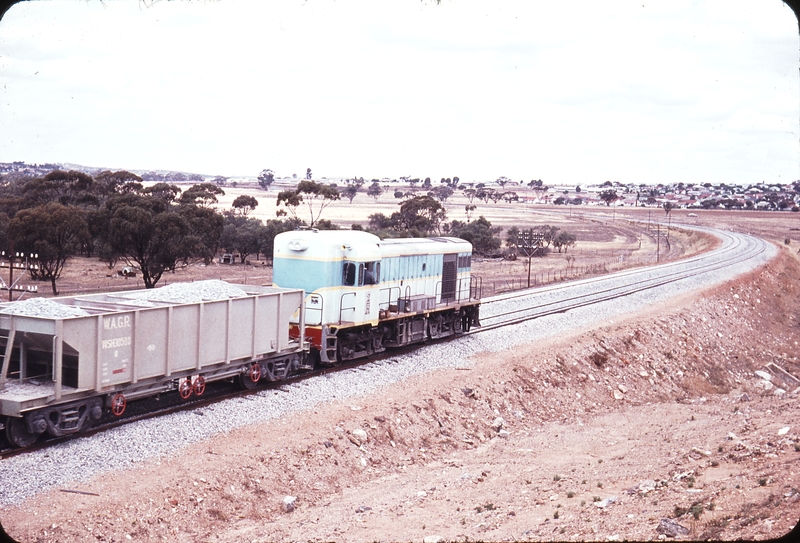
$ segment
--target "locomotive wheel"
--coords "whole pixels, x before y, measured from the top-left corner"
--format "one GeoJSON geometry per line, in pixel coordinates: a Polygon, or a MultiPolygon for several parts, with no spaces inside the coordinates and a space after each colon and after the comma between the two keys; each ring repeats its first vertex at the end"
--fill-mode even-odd
{"type": "Polygon", "coordinates": [[[195,381],[193,387],[193,391],[195,395],[200,396],[203,394],[206,388],[206,382],[203,376],[198,376],[195,381]]]}
{"type": "Polygon", "coordinates": [[[24,419],[15,417],[8,417],[6,421],[5,430],[7,440],[14,446],[20,448],[25,448],[31,446],[38,438],[38,434],[30,433],[27,429],[24,419]]]}
{"type": "Polygon", "coordinates": [[[127,401],[123,394],[119,393],[112,398],[111,403],[111,411],[113,415],[119,417],[125,412],[127,401]]]}
{"type": "Polygon", "coordinates": [[[191,380],[187,378],[188,379],[181,380],[178,390],[180,397],[185,400],[189,398],[192,394],[193,389],[192,385],[191,380]]]}

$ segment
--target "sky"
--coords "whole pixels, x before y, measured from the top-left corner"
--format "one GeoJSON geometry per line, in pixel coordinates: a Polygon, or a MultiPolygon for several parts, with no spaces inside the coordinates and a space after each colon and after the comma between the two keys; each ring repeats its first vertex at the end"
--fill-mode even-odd
{"type": "Polygon", "coordinates": [[[548,184],[637,183],[787,183],[800,178],[800,40],[796,15],[779,0],[557,0],[384,0],[207,0],[203,1],[85,0],[43,0],[16,3],[0,21],[0,162],[64,162],[111,169],[180,171],[207,175],[254,176],[269,167],[279,178],[312,171],[314,178],[458,177],[463,181],[487,182],[504,176],[516,181],[542,180],[548,184]]]}

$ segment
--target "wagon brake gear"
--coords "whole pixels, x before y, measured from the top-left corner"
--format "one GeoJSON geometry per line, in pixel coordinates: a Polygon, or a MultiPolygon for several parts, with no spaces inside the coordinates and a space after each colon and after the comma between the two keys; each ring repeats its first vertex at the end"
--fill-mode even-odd
{"type": "Polygon", "coordinates": [[[127,403],[125,396],[121,393],[117,393],[111,400],[111,411],[113,415],[118,417],[122,415],[125,411],[127,403]]]}
{"type": "Polygon", "coordinates": [[[206,388],[206,379],[201,375],[197,376],[193,384],[192,389],[196,396],[202,396],[206,388]]]}
{"type": "Polygon", "coordinates": [[[190,378],[181,379],[178,389],[179,394],[182,399],[186,400],[192,395],[193,389],[192,383],[190,378]]]}
{"type": "Polygon", "coordinates": [[[250,380],[254,383],[256,383],[260,380],[261,376],[261,367],[259,363],[255,362],[250,366],[249,376],[250,380]]]}

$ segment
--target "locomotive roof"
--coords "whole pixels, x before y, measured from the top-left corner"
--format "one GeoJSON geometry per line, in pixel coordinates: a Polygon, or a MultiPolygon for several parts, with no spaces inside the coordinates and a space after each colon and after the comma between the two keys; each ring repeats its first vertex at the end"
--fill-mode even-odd
{"type": "Polygon", "coordinates": [[[344,256],[349,259],[368,261],[379,258],[414,254],[439,254],[472,252],[472,245],[463,239],[452,237],[410,238],[393,238],[381,239],[367,232],[355,230],[329,230],[301,229],[276,235],[275,256],[294,258],[340,258],[344,256]],[[372,251],[380,250],[380,257],[372,251]]]}
{"type": "Polygon", "coordinates": [[[392,238],[381,241],[381,252],[384,257],[405,255],[410,254],[442,254],[464,252],[472,252],[472,246],[469,242],[459,238],[451,237],[434,237],[430,238],[392,238]]]}

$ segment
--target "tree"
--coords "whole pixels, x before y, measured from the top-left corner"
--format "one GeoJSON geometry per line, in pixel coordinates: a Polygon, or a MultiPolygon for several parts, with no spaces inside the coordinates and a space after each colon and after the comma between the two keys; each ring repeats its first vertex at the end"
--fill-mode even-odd
{"type": "Polygon", "coordinates": [[[207,207],[213,203],[217,203],[217,197],[225,194],[224,190],[215,184],[209,183],[203,183],[194,185],[181,194],[180,200],[180,204],[198,205],[203,207],[207,207]]]}
{"type": "Polygon", "coordinates": [[[263,169],[257,178],[258,184],[265,190],[269,190],[269,187],[273,184],[274,180],[274,172],[270,169],[263,169]]]}
{"type": "Polygon", "coordinates": [[[576,242],[576,236],[573,234],[562,230],[558,232],[553,240],[553,245],[558,251],[560,253],[563,246],[565,253],[568,248],[574,246],[576,242]]]}
{"type": "Polygon", "coordinates": [[[22,196],[27,202],[26,207],[44,205],[48,203],[59,203],[63,205],[90,205],[96,207],[100,205],[99,188],[96,182],[90,175],[77,171],[70,171],[54,170],[43,177],[29,180],[22,187],[22,196]]]}
{"type": "Polygon", "coordinates": [[[367,194],[375,199],[376,203],[383,191],[379,183],[374,183],[367,189],[367,194]]]}
{"type": "Polygon", "coordinates": [[[662,206],[667,216],[669,216],[670,212],[675,208],[675,204],[671,202],[667,201],[668,202],[664,202],[662,206]]]}
{"type": "Polygon", "coordinates": [[[477,206],[473,204],[467,204],[469,205],[465,205],[465,210],[467,218],[467,223],[469,224],[471,217],[477,206]]]}
{"type": "Polygon", "coordinates": [[[607,206],[619,199],[619,197],[615,190],[611,189],[602,191],[599,195],[600,199],[604,201],[607,206]]]}
{"type": "Polygon", "coordinates": [[[210,264],[213,260],[219,246],[224,222],[224,217],[211,208],[188,205],[179,207],[178,212],[185,221],[189,231],[184,241],[187,253],[193,257],[201,258],[206,265],[210,264]]]}
{"type": "Polygon", "coordinates": [[[516,192],[512,191],[502,192],[501,197],[505,202],[510,203],[515,201],[519,201],[519,198],[516,192]]]}
{"type": "Polygon", "coordinates": [[[500,176],[496,181],[497,184],[501,186],[501,188],[504,188],[506,184],[512,181],[508,178],[504,176],[500,176]]]}
{"type": "Polygon", "coordinates": [[[554,241],[559,231],[558,227],[544,224],[546,225],[538,225],[532,229],[534,233],[542,235],[541,236],[544,248],[548,248],[554,241]]]}
{"type": "Polygon", "coordinates": [[[228,178],[223,176],[217,176],[213,179],[213,183],[218,186],[223,186],[227,185],[228,178]]]}
{"type": "Polygon", "coordinates": [[[150,195],[154,197],[161,198],[166,204],[173,204],[182,190],[176,184],[168,184],[163,182],[159,182],[149,187],[143,189],[141,192],[146,195],[150,195]]]}
{"type": "MultiPolygon", "coordinates": [[[[135,265],[140,269],[146,288],[153,288],[165,271],[174,270],[178,261],[187,261],[192,254],[195,240],[184,217],[177,212],[169,211],[165,202],[157,197],[129,194],[117,196],[106,203],[97,218],[97,228],[104,248],[105,258],[112,259],[123,259],[130,265],[135,265]]],[[[184,206],[184,213],[189,212],[185,208],[197,206],[184,206]]]]}
{"type": "Polygon", "coordinates": [[[508,248],[517,249],[520,235],[520,230],[517,226],[513,226],[507,229],[506,234],[505,243],[508,248]]]}
{"type": "Polygon", "coordinates": [[[440,201],[444,203],[454,192],[453,188],[448,185],[441,185],[428,192],[428,195],[434,197],[440,201]]]}
{"type": "Polygon", "coordinates": [[[9,235],[14,241],[15,249],[28,254],[36,255],[33,260],[37,266],[29,270],[32,277],[39,280],[50,280],[53,295],[58,295],[56,283],[67,260],[79,252],[82,243],[89,235],[85,211],[73,206],[65,206],[55,202],[19,211],[9,225],[9,235]]]}
{"type": "Polygon", "coordinates": [[[240,195],[233,201],[232,206],[233,210],[246,217],[250,213],[258,206],[258,202],[256,198],[252,196],[246,195],[240,195]]]}
{"type": "Polygon", "coordinates": [[[398,225],[402,228],[409,230],[411,235],[416,237],[423,236],[435,231],[439,232],[441,223],[446,219],[446,211],[440,203],[430,196],[417,196],[403,202],[400,207],[400,211],[396,218],[398,225]]]}
{"type": "Polygon", "coordinates": [[[95,176],[95,180],[101,193],[106,197],[116,193],[138,193],[144,190],[142,177],[124,170],[113,172],[105,170],[95,176]]]}
{"type": "Polygon", "coordinates": [[[259,220],[254,218],[248,218],[231,214],[227,218],[220,240],[220,244],[226,252],[238,252],[242,263],[245,263],[249,255],[260,252],[264,235],[263,231],[264,227],[263,223],[259,220]]]}
{"type": "Polygon", "coordinates": [[[311,168],[307,168],[306,175],[306,180],[311,180],[312,178],[312,172],[311,168]]]}
{"type": "Polygon", "coordinates": [[[287,211],[293,218],[297,219],[297,209],[301,204],[305,203],[308,207],[310,219],[309,226],[313,228],[315,224],[319,219],[324,209],[335,201],[340,199],[340,192],[336,188],[329,185],[321,184],[314,181],[304,180],[298,183],[296,189],[281,191],[277,197],[277,206],[283,205],[286,209],[279,209],[277,213],[280,215],[285,215],[287,211]]]}
{"type": "Polygon", "coordinates": [[[450,228],[450,234],[454,236],[470,242],[473,246],[473,251],[479,254],[486,255],[495,253],[500,247],[501,241],[498,235],[502,230],[502,227],[492,227],[490,222],[481,215],[478,219],[470,223],[465,224],[458,221],[452,221],[450,228]]]}
{"type": "Polygon", "coordinates": [[[495,204],[500,198],[502,193],[493,188],[482,187],[477,189],[476,197],[486,203],[491,199],[495,204]]]}
{"type": "Polygon", "coordinates": [[[349,203],[353,201],[358,192],[358,184],[349,184],[342,190],[342,195],[348,199],[349,203]]]}
{"type": "Polygon", "coordinates": [[[376,213],[369,216],[369,228],[373,230],[385,230],[397,227],[396,226],[396,222],[391,219],[390,217],[386,217],[383,213],[376,213]]]}

